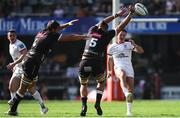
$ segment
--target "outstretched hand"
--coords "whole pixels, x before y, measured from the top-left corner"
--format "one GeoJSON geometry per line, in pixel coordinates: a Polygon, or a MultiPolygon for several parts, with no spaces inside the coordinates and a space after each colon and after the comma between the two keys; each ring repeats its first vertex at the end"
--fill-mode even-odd
{"type": "Polygon", "coordinates": [[[134,5],[129,5],[128,7],[129,11],[133,14],[135,11],[134,5]]]}
{"type": "Polygon", "coordinates": [[[80,19],[75,19],[68,22],[69,25],[73,25],[75,21],[76,22],[80,19]]]}

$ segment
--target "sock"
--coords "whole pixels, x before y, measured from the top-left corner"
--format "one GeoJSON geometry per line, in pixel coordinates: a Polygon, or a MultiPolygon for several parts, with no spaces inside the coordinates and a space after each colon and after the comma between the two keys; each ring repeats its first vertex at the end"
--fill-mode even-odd
{"type": "Polygon", "coordinates": [[[10,111],[15,112],[17,111],[17,108],[20,101],[22,100],[23,96],[24,95],[21,95],[18,91],[13,99],[13,104],[10,108],[10,111]]]}
{"type": "Polygon", "coordinates": [[[10,92],[11,98],[12,99],[15,97],[16,93],[17,92],[10,92]]]}
{"type": "Polygon", "coordinates": [[[127,88],[123,87],[122,89],[125,96],[126,98],[129,93],[127,88]]]}
{"type": "Polygon", "coordinates": [[[45,108],[45,106],[41,96],[40,97],[40,93],[37,91],[31,96],[35,97],[33,98],[38,101],[41,107],[41,108],[45,108]]]}
{"type": "Polygon", "coordinates": [[[96,101],[95,106],[100,106],[101,99],[102,97],[103,91],[97,90],[96,91],[96,101]]]}
{"type": "Polygon", "coordinates": [[[132,103],[131,102],[127,102],[127,112],[131,112],[132,107],[132,103]]]}
{"type": "Polygon", "coordinates": [[[83,107],[84,106],[87,106],[87,97],[86,96],[81,98],[82,102],[83,107]]]}

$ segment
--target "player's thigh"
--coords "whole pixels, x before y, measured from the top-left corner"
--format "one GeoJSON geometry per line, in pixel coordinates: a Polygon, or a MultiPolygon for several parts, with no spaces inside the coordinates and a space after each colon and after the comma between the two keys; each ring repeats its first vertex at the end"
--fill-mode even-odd
{"type": "Polygon", "coordinates": [[[36,60],[31,59],[27,59],[29,60],[26,60],[23,64],[24,75],[23,80],[26,84],[26,81],[29,85],[32,81],[35,81],[33,80],[38,78],[38,73],[40,64],[38,64],[34,61],[36,60]]]}
{"type": "Polygon", "coordinates": [[[16,75],[14,72],[11,78],[9,83],[9,87],[10,91],[16,91],[19,87],[21,79],[21,77],[16,75]]]}
{"type": "Polygon", "coordinates": [[[80,64],[79,65],[79,80],[81,84],[87,84],[91,74],[92,70],[92,65],[90,60],[81,60],[80,64]]]}
{"type": "Polygon", "coordinates": [[[27,89],[28,89],[29,92],[33,95],[36,91],[36,82],[38,82],[33,80],[29,85],[27,89]]]}
{"type": "Polygon", "coordinates": [[[118,79],[120,79],[121,85],[126,86],[127,85],[126,80],[126,74],[125,69],[121,68],[116,68],[115,70],[115,74],[118,79]]]}
{"type": "Polygon", "coordinates": [[[133,65],[128,65],[130,66],[126,66],[125,70],[126,74],[126,77],[129,77],[134,78],[134,70],[132,66],[133,65]]]}
{"type": "Polygon", "coordinates": [[[101,61],[97,61],[95,62],[94,62],[93,66],[93,70],[92,75],[97,79],[95,80],[99,83],[103,83],[101,82],[105,81],[106,74],[105,71],[105,67],[104,67],[102,62],[101,61]]]}

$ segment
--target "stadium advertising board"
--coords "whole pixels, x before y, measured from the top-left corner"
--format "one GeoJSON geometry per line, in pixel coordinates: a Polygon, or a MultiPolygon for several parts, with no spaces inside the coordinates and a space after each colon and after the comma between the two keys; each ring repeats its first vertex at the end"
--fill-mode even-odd
{"type": "Polygon", "coordinates": [[[149,34],[153,34],[168,33],[180,33],[180,23],[176,22],[132,22],[128,24],[127,27],[127,31],[130,33],[134,33],[149,34]]]}
{"type": "MultiPolygon", "coordinates": [[[[65,23],[76,18],[66,18],[62,19],[55,17],[14,17],[10,18],[0,18],[0,35],[6,35],[7,31],[11,28],[12,28],[16,29],[17,33],[23,35],[33,35],[38,32],[38,31],[43,29],[46,25],[48,21],[53,19],[57,20],[61,23],[65,23]]],[[[90,27],[98,22],[94,17],[82,17],[84,18],[80,18],[79,21],[74,24],[74,25],[64,29],[62,32],[67,33],[75,32],[82,33],[87,32],[90,27]]]]}
{"type": "MultiPolygon", "coordinates": [[[[44,28],[48,21],[52,19],[56,19],[57,20],[61,23],[64,23],[76,18],[66,18],[62,19],[55,17],[12,17],[8,18],[0,18],[0,35],[5,35],[9,28],[15,28],[18,33],[24,35],[33,35],[38,31],[44,28]]],[[[128,32],[132,33],[151,34],[172,33],[180,33],[180,22],[158,22],[154,21],[138,22],[133,22],[133,21],[129,23],[126,28],[128,32]]],[[[65,33],[69,33],[73,32],[80,33],[87,33],[88,29],[93,25],[97,23],[101,18],[93,17],[82,17],[84,18],[79,18],[79,21],[72,26],[67,28],[64,30],[62,31],[65,33]]],[[[147,19],[152,17],[146,17],[147,19]]],[[[180,17],[178,18],[179,20],[180,18],[180,17]]]]}

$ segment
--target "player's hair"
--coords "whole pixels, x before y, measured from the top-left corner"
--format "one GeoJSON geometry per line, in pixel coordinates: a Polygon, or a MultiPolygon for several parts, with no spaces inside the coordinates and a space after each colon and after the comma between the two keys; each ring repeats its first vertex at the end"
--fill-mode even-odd
{"type": "Polygon", "coordinates": [[[50,20],[52,21],[49,21],[46,28],[49,30],[56,29],[61,25],[55,20],[50,20]]]}
{"type": "Polygon", "coordinates": [[[16,33],[16,30],[14,29],[9,29],[8,32],[12,33],[16,33]]]}

